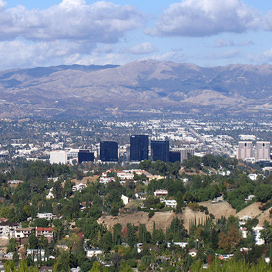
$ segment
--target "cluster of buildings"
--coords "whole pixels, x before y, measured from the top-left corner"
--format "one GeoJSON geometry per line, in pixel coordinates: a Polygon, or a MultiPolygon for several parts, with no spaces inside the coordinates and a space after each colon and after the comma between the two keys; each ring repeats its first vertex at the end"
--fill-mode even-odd
{"type": "Polygon", "coordinates": [[[257,161],[270,161],[270,142],[268,141],[256,141],[256,145],[253,145],[253,141],[239,141],[238,145],[237,154],[237,159],[245,160],[254,162],[257,161]]]}
{"type": "MultiPolygon", "coordinates": [[[[164,162],[171,162],[173,163],[177,161],[181,162],[189,157],[194,155],[194,148],[177,148],[171,151],[170,152],[169,140],[151,140],[149,145],[149,135],[131,135],[130,138],[130,143],[129,154],[130,162],[138,162],[150,159],[154,161],[160,160],[164,162]]],[[[72,150],[68,151],[64,150],[56,150],[50,152],[50,163],[57,163],[66,164],[69,159],[76,159],[80,163],[84,161],[95,161],[95,152],[91,152],[88,150],[72,150]]],[[[118,144],[116,141],[101,141],[99,151],[96,159],[105,162],[118,162],[119,159],[118,144]]]]}
{"type": "Polygon", "coordinates": [[[48,241],[50,243],[53,239],[53,228],[51,227],[46,228],[38,227],[31,227],[23,228],[19,227],[19,224],[7,223],[8,222],[4,222],[0,223],[0,238],[3,239],[8,239],[15,238],[16,241],[20,244],[24,244],[28,242],[28,238],[33,232],[37,238],[45,237],[48,241]]]}

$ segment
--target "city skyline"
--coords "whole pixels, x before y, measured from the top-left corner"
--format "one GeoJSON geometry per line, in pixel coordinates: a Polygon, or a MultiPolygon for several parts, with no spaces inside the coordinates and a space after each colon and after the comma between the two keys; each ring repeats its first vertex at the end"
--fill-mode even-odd
{"type": "Polygon", "coordinates": [[[1,70],[16,68],[20,68],[66,64],[122,64],[147,59],[194,63],[201,66],[214,66],[235,63],[260,64],[266,63],[270,64],[272,59],[271,35],[272,25],[272,4],[267,0],[260,2],[249,0],[240,1],[236,0],[227,1],[203,0],[164,1],[160,3],[152,0],[147,2],[114,0],[116,1],[53,0],[40,2],[34,1],[0,0],[1,21],[0,36],[0,48],[1,70]]]}

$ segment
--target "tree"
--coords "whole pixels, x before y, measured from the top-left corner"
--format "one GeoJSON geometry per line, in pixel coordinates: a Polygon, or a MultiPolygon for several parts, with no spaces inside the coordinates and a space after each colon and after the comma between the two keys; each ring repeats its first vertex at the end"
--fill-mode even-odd
{"type": "Polygon", "coordinates": [[[262,184],[260,185],[256,188],[254,192],[255,196],[256,197],[258,201],[265,202],[271,199],[272,193],[272,189],[270,184],[262,184]]]}
{"type": "Polygon", "coordinates": [[[38,239],[33,232],[29,237],[28,240],[30,250],[31,249],[37,249],[39,244],[39,240],[38,239]]]}
{"type": "Polygon", "coordinates": [[[15,252],[17,247],[17,242],[16,244],[15,238],[11,238],[9,241],[9,246],[8,244],[7,252],[15,252]]]}
{"type": "Polygon", "coordinates": [[[43,218],[38,218],[36,219],[35,219],[31,225],[31,226],[36,227],[42,227],[47,228],[49,225],[49,221],[47,219],[43,218]]]}
{"type": "Polygon", "coordinates": [[[109,252],[112,246],[112,236],[111,232],[107,231],[102,237],[100,243],[100,248],[103,249],[107,252],[109,252]]]}
{"type": "Polygon", "coordinates": [[[272,242],[272,225],[267,221],[265,221],[264,224],[264,228],[265,229],[261,230],[261,237],[265,240],[265,244],[268,245],[270,245],[272,242]]]}
{"type": "Polygon", "coordinates": [[[139,167],[140,169],[148,171],[150,169],[151,165],[151,161],[149,160],[143,160],[145,161],[141,161],[139,164],[139,167]]]}
{"type": "Polygon", "coordinates": [[[231,253],[235,251],[240,243],[241,239],[241,235],[239,231],[235,226],[231,226],[229,231],[226,234],[222,232],[219,235],[219,247],[225,250],[226,251],[231,253]]]}
{"type": "Polygon", "coordinates": [[[119,272],[133,272],[133,271],[130,266],[129,266],[125,260],[122,260],[121,263],[119,270],[119,272]]]}
{"type": "Polygon", "coordinates": [[[59,219],[54,219],[53,221],[53,225],[54,227],[53,228],[55,236],[56,239],[59,240],[63,237],[64,233],[64,227],[62,221],[59,219]]]}
{"type": "Polygon", "coordinates": [[[127,224],[128,232],[128,242],[129,246],[133,248],[133,246],[134,248],[137,242],[136,230],[135,226],[130,223],[127,224]]]}
{"type": "Polygon", "coordinates": [[[70,256],[69,252],[63,251],[62,251],[56,261],[53,267],[53,271],[56,271],[65,272],[70,270],[70,266],[69,264],[70,260],[70,256]]]}
{"type": "Polygon", "coordinates": [[[118,223],[119,224],[115,224],[113,228],[113,245],[120,245],[122,241],[121,233],[122,231],[122,225],[118,223]]]}
{"type": "Polygon", "coordinates": [[[182,207],[184,207],[184,204],[183,193],[180,191],[179,190],[176,196],[177,205],[176,210],[177,212],[181,212],[182,211],[182,207]]]}

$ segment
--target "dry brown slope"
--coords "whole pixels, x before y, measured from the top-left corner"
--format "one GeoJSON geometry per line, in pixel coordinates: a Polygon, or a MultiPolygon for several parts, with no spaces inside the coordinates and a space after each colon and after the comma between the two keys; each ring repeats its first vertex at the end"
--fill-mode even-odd
{"type": "Polygon", "coordinates": [[[259,208],[259,207],[261,203],[260,202],[256,202],[248,206],[242,210],[237,213],[236,216],[240,218],[246,215],[253,218],[256,217],[258,217],[262,212],[259,208]]]}
{"type": "Polygon", "coordinates": [[[242,217],[246,215],[251,217],[254,218],[256,217],[259,221],[259,226],[263,226],[264,225],[264,221],[268,221],[268,222],[272,223],[272,218],[270,218],[270,211],[272,208],[269,209],[265,211],[261,211],[259,208],[261,204],[261,202],[256,202],[248,206],[239,212],[237,213],[237,217],[241,218],[242,217]]]}
{"type": "MultiPolygon", "coordinates": [[[[232,215],[236,216],[235,215],[236,213],[235,211],[228,202],[224,201],[223,202],[213,203],[209,201],[205,202],[203,202],[198,204],[207,207],[210,214],[213,214],[216,219],[218,219],[222,217],[220,216],[224,216],[227,218],[232,215]]],[[[189,229],[189,227],[191,223],[196,221],[198,223],[204,223],[209,216],[202,212],[195,212],[190,209],[190,208],[186,207],[182,213],[180,217],[180,218],[184,220],[184,225],[186,229],[189,229]]]]}
{"type": "MultiPolygon", "coordinates": [[[[141,224],[146,225],[148,231],[152,232],[154,222],[156,223],[156,227],[165,230],[170,226],[171,222],[176,216],[184,221],[184,225],[187,230],[189,229],[191,223],[195,222],[199,223],[203,223],[210,217],[204,213],[198,211],[196,212],[192,211],[190,208],[186,207],[181,214],[176,214],[173,212],[156,212],[154,216],[151,218],[148,217],[148,213],[142,212],[133,213],[125,214],[121,214],[118,216],[104,216],[98,219],[98,223],[104,224],[109,230],[113,228],[114,225],[118,223],[125,227],[128,222],[136,226],[141,224]]],[[[237,213],[235,209],[233,209],[229,203],[225,201],[216,203],[206,202],[198,203],[208,208],[210,214],[213,214],[216,219],[220,219],[222,215],[229,219],[230,216],[234,216],[240,218],[246,215],[253,217],[257,217],[259,221],[259,225],[263,225],[264,221],[266,220],[272,223],[270,216],[269,210],[262,212],[259,208],[261,202],[254,203],[250,205],[241,211],[237,213]]]]}
{"type": "Polygon", "coordinates": [[[155,221],[156,227],[157,228],[162,229],[165,231],[168,226],[169,226],[171,222],[176,216],[174,212],[156,212],[152,218],[148,218],[148,213],[142,212],[138,212],[136,213],[126,214],[122,214],[118,216],[102,216],[102,217],[98,219],[98,223],[107,226],[108,229],[111,230],[115,224],[119,223],[120,224],[124,227],[129,223],[130,223],[136,226],[142,225],[146,225],[147,230],[151,232],[152,232],[154,223],[155,221]]]}

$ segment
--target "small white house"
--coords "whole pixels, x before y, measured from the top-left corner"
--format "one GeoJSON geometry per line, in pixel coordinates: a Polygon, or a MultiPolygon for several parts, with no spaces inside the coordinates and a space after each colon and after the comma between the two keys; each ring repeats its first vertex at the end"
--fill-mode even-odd
{"type": "Polygon", "coordinates": [[[129,203],[129,197],[128,197],[124,195],[122,195],[121,198],[125,206],[126,205],[129,203]]]}
{"type": "Polygon", "coordinates": [[[52,191],[53,191],[53,187],[48,191],[50,192],[46,195],[46,199],[53,199],[54,197],[54,195],[52,191]]]}
{"type": "Polygon", "coordinates": [[[245,198],[245,202],[252,201],[255,196],[256,195],[249,195],[247,196],[249,197],[245,198]]]}
{"type": "Polygon", "coordinates": [[[165,203],[165,207],[170,207],[174,209],[175,209],[177,205],[177,201],[175,200],[164,200],[163,202],[165,203]]]}
{"type": "Polygon", "coordinates": [[[104,253],[103,252],[101,249],[88,249],[86,253],[86,257],[89,258],[93,258],[91,257],[97,256],[104,253]]]}
{"type": "Polygon", "coordinates": [[[56,216],[51,213],[38,213],[37,216],[37,218],[42,218],[47,220],[51,220],[55,218],[56,216]]]}
{"type": "Polygon", "coordinates": [[[45,250],[43,249],[27,249],[26,255],[29,256],[31,256],[35,263],[36,262],[39,260],[43,261],[47,261],[47,256],[46,258],[45,250]]]}
{"type": "Polygon", "coordinates": [[[154,196],[164,196],[168,195],[168,190],[157,190],[154,192],[154,196]]]}
{"type": "Polygon", "coordinates": [[[87,187],[87,185],[83,183],[79,183],[79,184],[73,186],[72,189],[73,192],[77,191],[81,192],[83,189],[87,187]]]}
{"type": "Polygon", "coordinates": [[[253,229],[255,241],[255,244],[258,245],[263,245],[265,243],[264,239],[261,238],[261,231],[265,228],[258,226],[254,227],[253,229]]]}
{"type": "Polygon", "coordinates": [[[248,176],[251,180],[256,181],[258,176],[257,174],[249,174],[248,176]]]}

